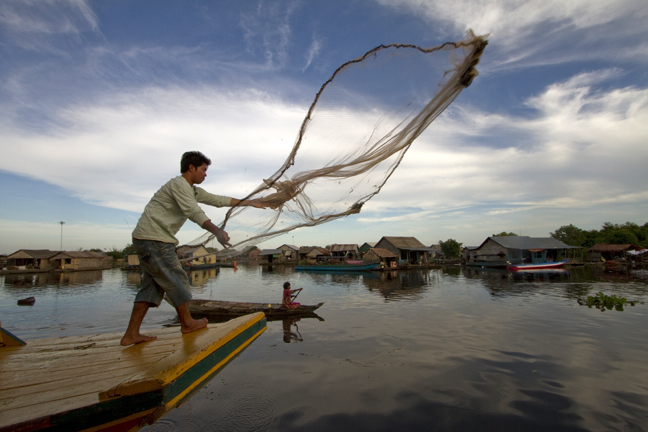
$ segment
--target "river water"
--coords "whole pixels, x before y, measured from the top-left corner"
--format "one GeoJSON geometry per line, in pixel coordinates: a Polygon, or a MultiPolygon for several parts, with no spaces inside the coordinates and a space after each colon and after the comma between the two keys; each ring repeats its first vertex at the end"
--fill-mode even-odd
{"type": "MultiPolygon", "coordinates": [[[[522,274],[451,267],[441,269],[355,274],[312,274],[281,267],[239,266],[238,270],[227,268],[193,273],[193,297],[237,301],[280,302],[283,281],[290,281],[293,288],[304,287],[297,300],[305,304],[324,303],[315,316],[295,321],[269,321],[267,330],[186,403],[146,429],[147,431],[319,431],[342,430],[365,431],[550,431],[648,431],[648,272],[605,273],[600,267],[582,267],[560,272],[522,274]],[[577,300],[600,292],[641,302],[618,311],[580,306],[577,300]]],[[[120,331],[126,327],[140,275],[115,269],[98,272],[0,277],[0,318],[2,325],[23,339],[120,331]],[[36,297],[35,306],[17,306],[16,300],[30,296],[36,297]]],[[[177,324],[174,311],[167,303],[149,311],[143,329],[177,324]]]]}

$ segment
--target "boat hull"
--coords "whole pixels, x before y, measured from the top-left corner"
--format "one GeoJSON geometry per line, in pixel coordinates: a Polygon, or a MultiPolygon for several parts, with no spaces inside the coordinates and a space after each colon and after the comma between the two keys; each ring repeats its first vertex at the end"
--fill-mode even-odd
{"type": "Polygon", "coordinates": [[[380,263],[374,263],[372,264],[365,264],[359,265],[355,264],[339,265],[323,265],[301,266],[296,266],[294,270],[303,271],[332,272],[345,271],[366,271],[379,270],[380,263]]]}
{"type": "Polygon", "coordinates": [[[267,319],[301,315],[311,313],[323,305],[323,302],[316,305],[302,305],[293,309],[285,308],[279,303],[252,303],[209,300],[191,299],[188,306],[191,313],[202,316],[227,317],[235,317],[258,312],[263,312],[267,319]]]}
{"type": "Polygon", "coordinates": [[[523,264],[513,265],[507,266],[507,270],[515,271],[536,270],[541,270],[562,268],[568,261],[564,259],[563,261],[555,262],[523,264]]]}

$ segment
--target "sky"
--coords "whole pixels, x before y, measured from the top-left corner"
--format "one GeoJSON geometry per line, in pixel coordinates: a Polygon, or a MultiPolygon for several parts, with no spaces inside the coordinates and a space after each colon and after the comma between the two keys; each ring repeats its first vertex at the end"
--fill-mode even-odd
{"type": "MultiPolygon", "coordinates": [[[[3,0],[0,9],[0,253],[9,254],[21,249],[121,249],[130,243],[132,230],[149,198],[166,181],[179,174],[179,159],[186,150],[199,150],[213,159],[203,188],[217,194],[241,198],[278,169],[288,156],[307,111],[320,87],[340,65],[382,44],[403,43],[428,47],[462,39],[468,28],[490,40],[478,68],[479,76],[414,143],[383,189],[357,214],[316,227],[299,229],[259,245],[266,249],[286,244],[305,245],[376,242],[383,236],[414,236],[428,246],[452,238],[466,245],[477,245],[490,235],[504,231],[541,238],[569,223],[584,229],[600,229],[603,223],[648,223],[648,4],[643,0],[491,0],[321,0],[202,1],[132,0],[3,0]]],[[[198,237],[204,232],[189,220],[177,236],[182,244],[198,237]]],[[[204,208],[213,221],[221,221],[226,209],[204,208]]]]}

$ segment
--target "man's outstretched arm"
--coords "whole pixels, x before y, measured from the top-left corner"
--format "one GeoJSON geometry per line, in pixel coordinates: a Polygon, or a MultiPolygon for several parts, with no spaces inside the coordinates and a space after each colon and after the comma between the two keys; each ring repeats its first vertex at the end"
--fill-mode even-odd
{"type": "Polygon", "coordinates": [[[268,206],[267,204],[263,202],[263,198],[258,198],[250,200],[241,200],[233,198],[232,198],[230,202],[230,206],[251,206],[257,208],[267,208],[268,206]]]}

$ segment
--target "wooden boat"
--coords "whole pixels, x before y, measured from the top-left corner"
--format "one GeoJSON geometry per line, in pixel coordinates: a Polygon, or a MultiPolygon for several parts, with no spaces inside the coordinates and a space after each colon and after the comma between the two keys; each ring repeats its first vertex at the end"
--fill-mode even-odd
{"type": "Polygon", "coordinates": [[[310,265],[299,265],[295,267],[295,270],[302,271],[321,271],[326,272],[349,271],[366,271],[379,270],[380,266],[380,263],[372,263],[368,264],[332,264],[310,265]]]}
{"type": "Polygon", "coordinates": [[[266,320],[263,314],[259,313],[237,318],[221,324],[209,324],[207,329],[182,335],[178,326],[146,332],[159,338],[155,341],[124,347],[119,344],[122,333],[52,338],[29,341],[26,346],[0,347],[0,431],[35,431],[39,430],[76,431],[135,431],[148,424],[152,424],[166,412],[186,400],[266,329],[266,320]]]}
{"type": "Polygon", "coordinates": [[[233,317],[259,312],[263,312],[269,320],[275,318],[301,315],[311,313],[323,305],[323,302],[313,305],[300,305],[298,308],[292,309],[282,307],[281,303],[258,303],[236,302],[209,300],[191,299],[188,306],[191,313],[200,316],[210,316],[233,317]]]}
{"type": "Polygon", "coordinates": [[[515,271],[534,270],[539,270],[554,269],[563,267],[569,260],[566,259],[562,261],[552,262],[537,263],[521,264],[511,265],[507,266],[507,270],[515,271]]]}

